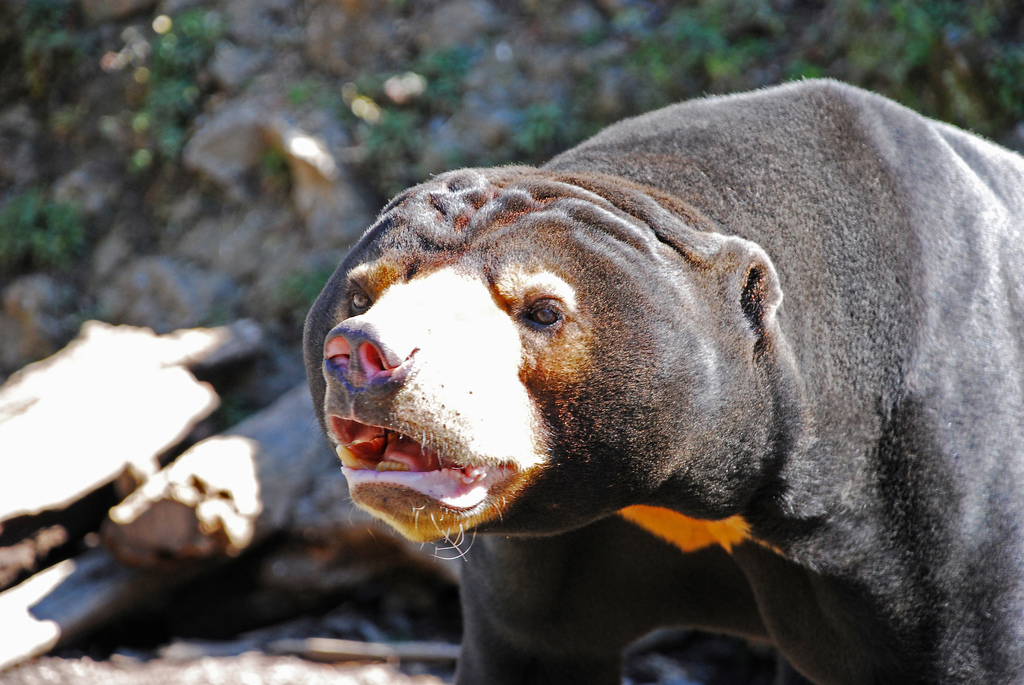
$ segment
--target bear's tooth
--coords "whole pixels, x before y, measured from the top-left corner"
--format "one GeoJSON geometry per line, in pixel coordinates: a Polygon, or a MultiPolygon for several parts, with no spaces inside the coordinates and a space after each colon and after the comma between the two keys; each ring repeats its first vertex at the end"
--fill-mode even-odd
{"type": "Polygon", "coordinates": [[[356,454],[343,445],[338,445],[336,448],[336,452],[345,467],[355,469],[359,469],[364,468],[356,454]]]}
{"type": "Polygon", "coordinates": [[[401,462],[389,461],[382,461],[377,464],[376,469],[378,471],[410,471],[411,469],[409,465],[401,462]]]}

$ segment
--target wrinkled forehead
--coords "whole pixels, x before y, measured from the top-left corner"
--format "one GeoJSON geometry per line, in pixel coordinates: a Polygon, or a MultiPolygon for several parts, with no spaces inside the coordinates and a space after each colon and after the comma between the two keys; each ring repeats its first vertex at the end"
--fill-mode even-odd
{"type": "Polygon", "coordinates": [[[515,167],[496,170],[463,170],[441,176],[432,182],[412,188],[393,200],[357,246],[348,265],[351,274],[378,293],[395,283],[447,267],[477,274],[497,286],[499,281],[547,271],[567,281],[580,275],[582,265],[592,267],[596,261],[635,261],[635,252],[657,255],[661,247],[653,233],[603,198],[580,187],[553,179],[535,170],[515,167]]]}

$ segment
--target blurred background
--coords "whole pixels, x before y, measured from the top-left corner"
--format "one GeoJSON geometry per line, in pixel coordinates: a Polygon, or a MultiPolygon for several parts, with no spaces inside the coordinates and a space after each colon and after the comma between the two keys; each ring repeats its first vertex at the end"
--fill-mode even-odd
{"type": "MultiPolygon", "coordinates": [[[[99,460],[126,423],[114,400],[88,401],[89,391],[105,381],[86,380],[79,407],[92,405],[95,443],[39,408],[40,432],[64,432],[50,456],[15,430],[44,391],[23,399],[32,374],[69,379],[55,364],[25,366],[56,354],[96,348],[102,329],[85,321],[131,326],[154,369],[179,368],[210,394],[140,459],[128,444],[125,458],[69,494],[0,510],[0,590],[9,591],[69,560],[79,559],[77,597],[98,591],[81,570],[92,559],[108,576],[132,569],[111,600],[118,610],[78,616],[57,641],[57,655],[0,674],[0,682],[40,682],[49,675],[75,682],[117,682],[121,669],[136,681],[175,682],[202,657],[272,682],[272,670],[309,662],[243,659],[283,648],[281,640],[328,635],[384,644],[408,639],[457,644],[460,631],[454,565],[434,560],[463,550],[409,549],[347,507],[344,486],[322,445],[302,394],[301,325],[306,311],[330,273],[391,195],[438,172],[461,166],[542,162],[611,122],[686,98],[747,90],[801,78],[832,77],[874,90],[929,116],[961,126],[1018,151],[1024,150],[1024,6],[1017,0],[700,0],[0,0],[0,384],[0,460],[0,480],[16,487],[68,472],[60,459],[99,460]],[[246,510],[236,482],[217,490],[191,469],[170,476],[166,469],[225,432],[257,445],[248,453],[264,500],[246,510]],[[293,472],[286,459],[297,451],[311,455],[299,483],[271,503],[267,475],[293,472]],[[146,345],[181,345],[183,329],[220,332],[170,360],[146,345]],[[216,491],[230,513],[209,512],[216,491]],[[290,430],[296,442],[273,442],[290,430]],[[25,465],[43,464],[39,477],[25,465]]],[[[773,655],[724,640],[667,632],[634,649],[626,675],[630,683],[770,683],[773,655]]],[[[372,671],[301,671],[308,682],[438,682],[451,677],[451,658],[441,655],[372,671]]],[[[131,371],[138,384],[115,390],[171,420],[147,375],[131,371]]],[[[42,640],[9,663],[44,652],[42,640]]],[[[242,675],[188,675],[196,683],[242,675]]],[[[103,364],[123,365],[120,351],[103,364]]]]}

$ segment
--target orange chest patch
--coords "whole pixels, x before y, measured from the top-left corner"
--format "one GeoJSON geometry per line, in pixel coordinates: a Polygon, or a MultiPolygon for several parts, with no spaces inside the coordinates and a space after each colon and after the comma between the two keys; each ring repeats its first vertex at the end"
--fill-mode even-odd
{"type": "Polygon", "coordinates": [[[718,544],[730,553],[732,546],[751,538],[749,525],[741,516],[734,516],[718,521],[710,521],[691,518],[667,509],[643,505],[636,505],[622,509],[618,513],[624,518],[686,552],[690,552],[718,544]]]}

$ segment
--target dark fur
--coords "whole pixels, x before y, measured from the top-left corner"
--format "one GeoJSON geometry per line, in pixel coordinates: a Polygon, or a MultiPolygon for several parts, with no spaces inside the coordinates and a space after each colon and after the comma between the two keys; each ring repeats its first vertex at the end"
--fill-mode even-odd
{"type": "MultiPolygon", "coordinates": [[[[807,677],[819,683],[1024,683],[1024,159],[963,132],[931,121],[879,97],[833,82],[811,81],[750,94],[689,102],[617,124],[538,170],[515,168],[449,174],[396,198],[332,278],[307,320],[307,364],[315,405],[323,405],[322,343],[339,318],[349,269],[381,254],[403,255],[408,273],[446,261],[469,260],[485,271],[507,261],[552,260],[571,267],[580,289],[601,304],[583,324],[598,332],[574,373],[524,373],[549,430],[552,464],[487,530],[514,535],[480,535],[465,564],[463,595],[466,626],[458,683],[616,683],[621,646],[656,626],[674,623],[772,640],[807,677]],[[610,514],[631,504],[653,504],[706,520],[742,514],[759,541],[683,554],[610,514]],[[701,365],[708,346],[718,354],[714,370],[701,365]]],[[[555,364],[538,349],[538,365],[555,364]]]]}

